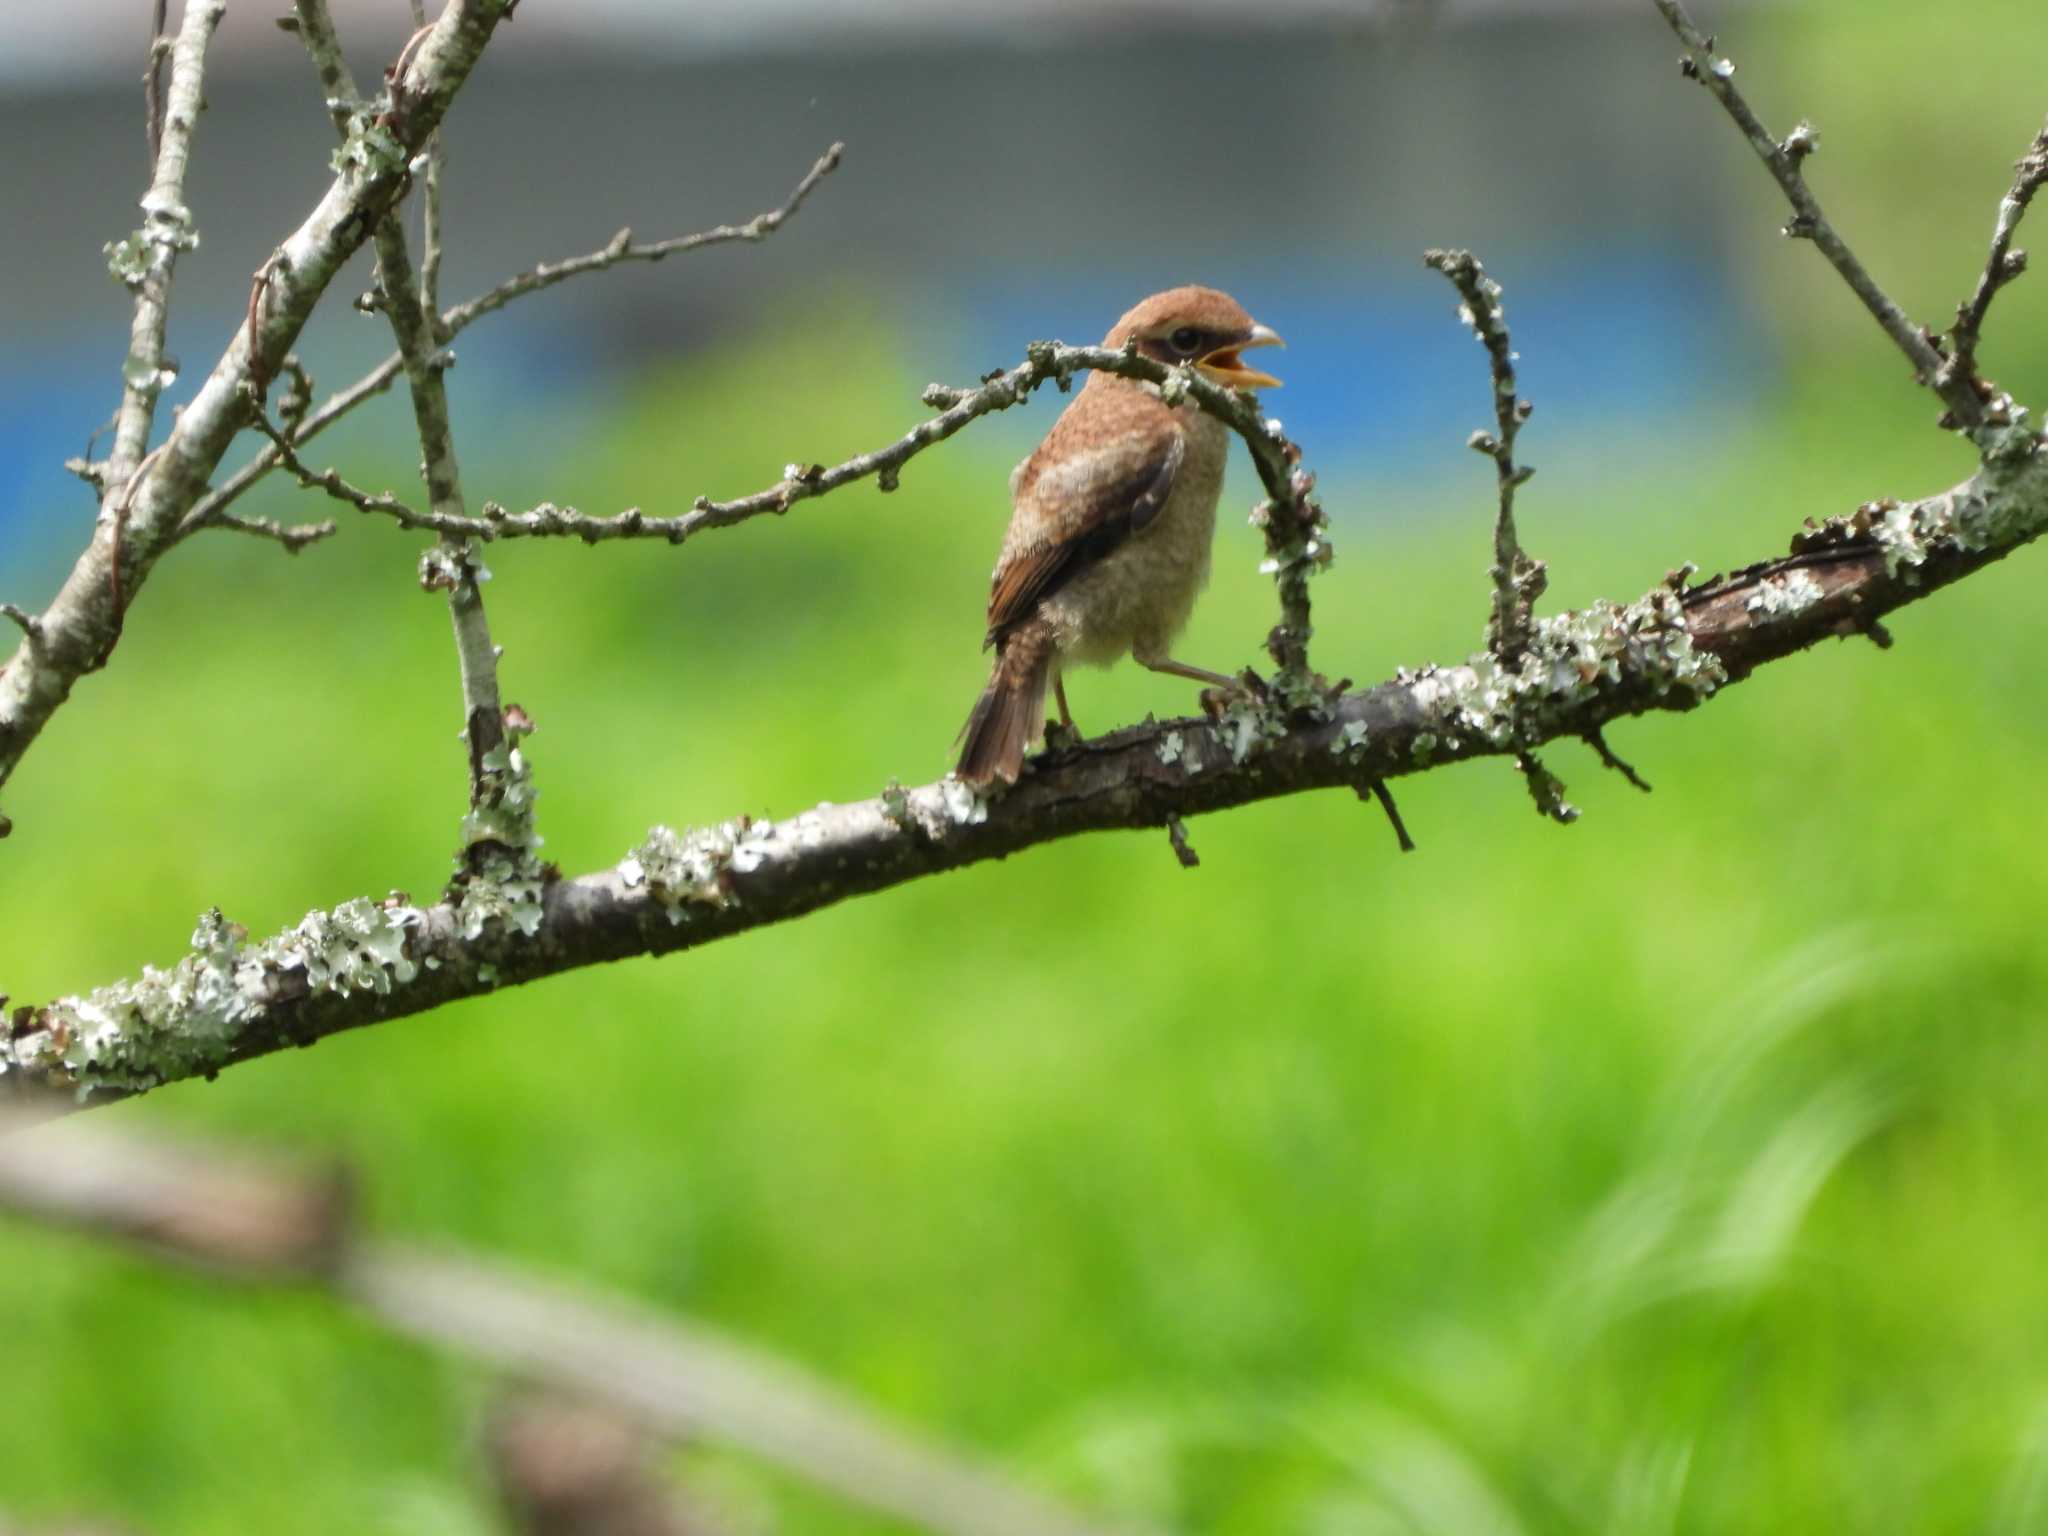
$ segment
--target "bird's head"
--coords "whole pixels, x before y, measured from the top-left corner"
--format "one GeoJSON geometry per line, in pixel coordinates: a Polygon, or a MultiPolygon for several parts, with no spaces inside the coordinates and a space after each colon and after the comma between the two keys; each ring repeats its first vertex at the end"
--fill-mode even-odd
{"type": "Polygon", "coordinates": [[[1138,351],[1168,365],[1189,364],[1214,381],[1239,388],[1278,387],[1281,380],[1243,364],[1240,353],[1252,347],[1284,345],[1276,332],[1256,322],[1233,298],[1215,289],[1188,285],[1151,295],[1127,312],[1105,338],[1104,346],[1120,347],[1133,337],[1138,351]]]}

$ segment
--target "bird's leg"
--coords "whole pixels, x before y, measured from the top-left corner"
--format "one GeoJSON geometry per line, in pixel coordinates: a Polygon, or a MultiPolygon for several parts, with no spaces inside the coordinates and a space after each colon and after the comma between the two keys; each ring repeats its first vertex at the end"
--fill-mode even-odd
{"type": "Polygon", "coordinates": [[[1140,654],[1135,657],[1142,666],[1159,673],[1172,675],[1239,693],[1245,692],[1245,685],[1240,679],[1181,663],[1163,655],[1151,656],[1140,654]]]}
{"type": "Polygon", "coordinates": [[[1233,702],[1249,702],[1255,705],[1263,700],[1265,691],[1262,683],[1249,670],[1237,677],[1227,676],[1179,662],[1161,653],[1134,648],[1133,657],[1149,670],[1207,684],[1200,694],[1201,709],[1212,717],[1220,716],[1233,702]]]}
{"type": "Polygon", "coordinates": [[[1049,751],[1077,744],[1082,740],[1081,734],[1075,726],[1065,697],[1063,676],[1055,670],[1052,681],[1052,686],[1059,715],[1058,722],[1046,722],[1045,744],[1049,751]]]}

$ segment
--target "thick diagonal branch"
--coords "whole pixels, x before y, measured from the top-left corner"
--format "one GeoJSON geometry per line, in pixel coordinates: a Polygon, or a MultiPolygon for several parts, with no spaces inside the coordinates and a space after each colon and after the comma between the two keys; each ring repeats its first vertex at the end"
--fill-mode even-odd
{"type": "Polygon", "coordinates": [[[1874,503],[1800,533],[1797,551],[1686,592],[1663,584],[1636,601],[1539,618],[1516,668],[1483,653],[1459,665],[1428,667],[1335,700],[1323,718],[1239,706],[1219,718],[1152,723],[1040,758],[1011,793],[984,802],[954,779],[763,823],[742,818],[681,836],[661,828],[617,866],[546,886],[532,928],[467,922],[460,907],[346,902],[260,944],[244,942],[214,913],[202,921],[191,952],[171,969],[13,1013],[0,1036],[0,1093],[60,1108],[122,1097],[344,1031],[602,961],[685,950],[888,887],[1090,831],[1143,827],[1315,788],[1358,788],[1471,758],[1519,754],[1558,738],[1582,739],[1617,720],[1651,710],[1687,710],[1762,666],[1832,637],[1871,630],[1883,616],[1982,568],[2048,531],[2048,454],[1997,460],[1951,491],[1914,503],[1874,503]]]}

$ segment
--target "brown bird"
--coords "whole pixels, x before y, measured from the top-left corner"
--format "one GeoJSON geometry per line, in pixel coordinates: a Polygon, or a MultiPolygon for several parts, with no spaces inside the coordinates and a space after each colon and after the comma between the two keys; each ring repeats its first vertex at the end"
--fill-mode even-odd
{"type": "MultiPolygon", "coordinates": [[[[1011,476],[1013,512],[993,577],[985,645],[997,649],[991,678],[964,727],[958,776],[976,787],[1017,781],[1026,749],[1043,733],[1045,692],[1052,686],[1062,724],[1072,729],[1062,674],[1074,664],[1108,665],[1128,653],[1152,670],[1228,688],[1232,678],[1176,661],[1168,654],[1209,574],[1211,546],[1230,430],[1191,402],[1170,408],[1156,386],[1096,370],[1041,443],[1011,476]]],[[[1237,387],[1277,386],[1280,381],[1241,362],[1243,349],[1280,343],[1279,337],[1218,290],[1187,285],[1150,296],[1123,315],[1102,343],[1117,348],[1133,337],[1138,351],[1165,364],[1191,364],[1210,379],[1237,387]]]]}

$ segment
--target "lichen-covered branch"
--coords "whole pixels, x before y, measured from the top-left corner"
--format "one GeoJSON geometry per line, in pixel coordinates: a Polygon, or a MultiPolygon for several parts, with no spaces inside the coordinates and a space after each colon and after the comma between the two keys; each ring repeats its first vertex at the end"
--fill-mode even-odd
{"type": "Polygon", "coordinates": [[[1771,136],[1734,82],[1735,64],[1716,50],[1716,40],[1696,26],[1682,0],[1651,0],[1684,46],[1683,71],[1707,89],[1728,113],[1779,186],[1794,211],[1784,230],[1787,237],[1811,239],[1912,365],[1917,379],[1936,391],[1956,425],[1973,430],[1984,423],[1983,403],[1970,381],[1942,368],[1943,357],[1924,331],[1883,291],[1826,217],[1803,177],[1803,162],[1818,147],[1818,133],[1804,121],[1782,142],[1771,136]]]}
{"type": "MultiPolygon", "coordinates": [[[[819,182],[840,165],[844,146],[835,143],[810,169],[784,204],[742,222],[652,242],[634,242],[628,228],[599,250],[519,273],[484,293],[440,312],[436,335],[442,346],[472,323],[517,299],[577,276],[600,272],[626,261],[654,261],[724,244],[765,240],[797,212],[819,182]]],[[[370,399],[390,388],[404,369],[403,357],[395,352],[374,369],[321,404],[293,434],[293,442],[302,445],[370,399]]],[[[178,530],[179,539],[217,523],[226,508],[281,464],[274,447],[263,450],[219,487],[196,503],[178,530]]]]}
{"type": "Polygon", "coordinates": [[[952,778],[770,823],[743,818],[682,834],[660,828],[616,866],[546,884],[528,926],[476,920],[460,906],[355,899],[254,943],[214,912],[201,919],[189,953],[175,965],[81,995],[14,1009],[0,1032],[0,1095],[61,1108],[105,1102],[345,1031],[601,961],[682,951],[894,885],[1094,830],[1144,828],[1281,795],[1338,787],[1356,790],[1465,759],[1516,755],[1651,710],[1690,709],[1762,666],[1830,638],[1870,631],[1883,616],[1989,564],[2048,531],[2048,455],[2033,437],[1948,492],[1918,501],[1873,503],[1800,532],[1792,555],[1759,563],[1688,591],[1675,576],[1635,601],[1535,619],[1527,646],[1513,667],[1485,652],[1456,665],[1425,667],[1334,699],[1320,716],[1240,700],[1216,717],[1151,723],[1047,754],[1005,795],[986,801],[952,778]]]}
{"type": "MultiPolygon", "coordinates": [[[[1535,602],[1547,587],[1546,566],[1526,554],[1519,541],[1514,515],[1515,491],[1534,474],[1533,466],[1515,463],[1514,446],[1521,427],[1532,412],[1531,403],[1519,396],[1512,339],[1506,323],[1501,289],[1469,251],[1433,249],[1424,255],[1424,264],[1444,276],[1462,296],[1458,315],[1488,352],[1496,429],[1475,432],[1467,443],[1495,461],[1498,499],[1494,531],[1493,604],[1487,632],[1489,651],[1511,668],[1529,644],[1535,602]]],[[[1562,783],[1531,751],[1519,753],[1516,761],[1539,813],[1564,824],[1576,820],[1579,813],[1565,798],[1562,783]]]]}
{"type": "MultiPolygon", "coordinates": [[[[81,677],[103,663],[119,633],[121,597],[133,598],[197,501],[234,436],[246,422],[250,388],[275,376],[298,334],[343,263],[358,249],[409,186],[411,159],[444,115],[503,17],[503,0],[451,0],[391,87],[393,111],[375,118],[356,113],[327,191],[305,221],[275,250],[255,313],[237,325],[224,352],[153,456],[147,473],[104,476],[109,497],[121,497],[118,516],[81,552],[55,598],[40,616],[45,643],[19,646],[0,672],[0,784],[4,784],[81,677]]],[[[177,73],[174,67],[164,156],[179,118],[177,73]]],[[[139,451],[141,440],[130,428],[129,449],[139,451]]]]}
{"type": "Polygon", "coordinates": [[[187,0],[171,55],[171,77],[160,129],[152,132],[156,145],[152,181],[140,204],[144,219],[142,228],[107,248],[110,272],[135,293],[134,312],[127,355],[122,369],[123,395],[115,419],[113,444],[104,470],[108,509],[124,491],[145,454],[157,400],[166,381],[163,346],[178,253],[197,246],[196,224],[185,200],[185,182],[204,97],[205,53],[225,11],[225,0],[187,0]]]}
{"type": "Polygon", "coordinates": [[[1514,518],[1515,491],[1534,474],[1533,466],[1516,464],[1513,450],[1521,426],[1531,414],[1531,404],[1519,396],[1512,343],[1506,323],[1501,288],[1467,250],[1429,250],[1423,263],[1449,280],[1461,295],[1460,317],[1488,352],[1496,430],[1473,433],[1468,445],[1495,460],[1499,500],[1494,537],[1494,600],[1489,632],[1489,649],[1511,663],[1526,644],[1534,604],[1548,584],[1544,565],[1528,556],[1520,545],[1514,518]]]}

